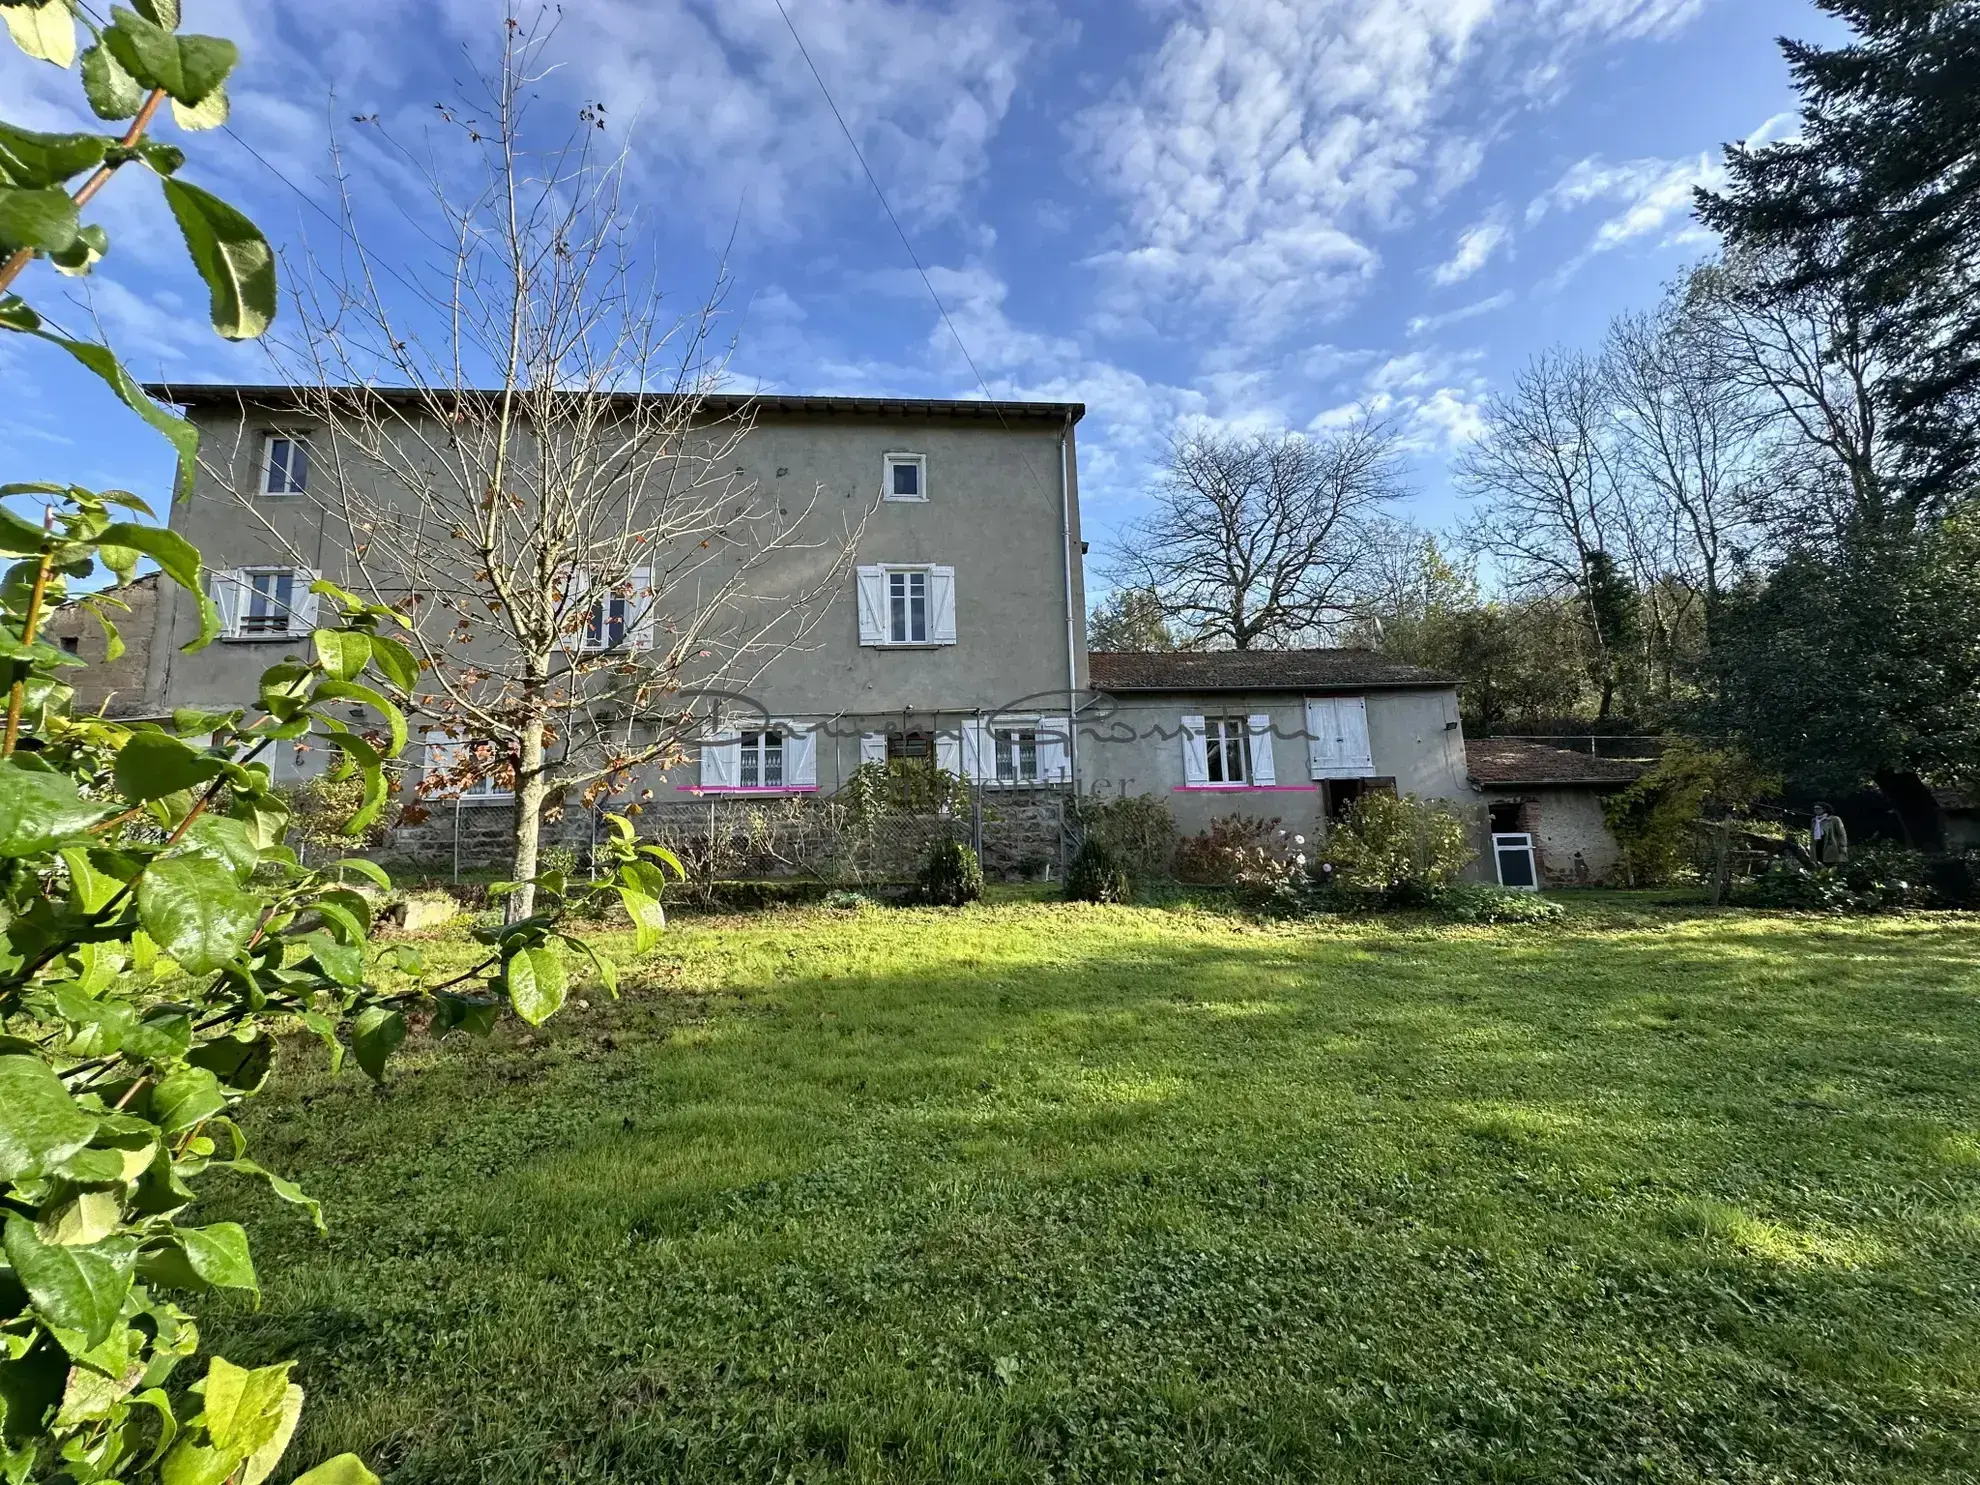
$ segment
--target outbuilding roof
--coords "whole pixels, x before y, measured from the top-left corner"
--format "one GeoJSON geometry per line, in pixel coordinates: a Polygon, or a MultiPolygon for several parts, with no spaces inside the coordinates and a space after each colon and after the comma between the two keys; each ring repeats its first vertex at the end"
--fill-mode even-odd
{"type": "Polygon", "coordinates": [[[1586,753],[1524,739],[1490,738],[1466,740],[1467,770],[1471,783],[1482,787],[1555,785],[1592,787],[1621,786],[1636,782],[1648,770],[1646,765],[1633,761],[1603,758],[1586,753]]]}
{"type": "Polygon", "coordinates": [[[1402,688],[1439,688],[1456,685],[1457,677],[1398,662],[1371,651],[1358,649],[1273,650],[1164,652],[1092,652],[1088,657],[1092,688],[1104,692],[1184,691],[1299,692],[1402,688]]]}

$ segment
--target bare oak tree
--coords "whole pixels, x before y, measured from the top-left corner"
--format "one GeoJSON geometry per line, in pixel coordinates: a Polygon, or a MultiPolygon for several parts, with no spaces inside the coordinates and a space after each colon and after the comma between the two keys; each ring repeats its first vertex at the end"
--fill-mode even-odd
{"type": "Polygon", "coordinates": [[[531,30],[509,14],[499,64],[475,79],[482,95],[441,114],[467,149],[464,169],[426,165],[433,255],[411,291],[357,229],[359,203],[344,199],[351,246],[334,265],[313,259],[298,300],[300,333],[284,347],[311,460],[306,492],[347,544],[348,582],[412,615],[422,721],[454,744],[430,749],[425,792],[451,793],[495,772],[515,793],[511,917],[531,912],[544,813],[622,787],[635,771],[673,766],[705,722],[701,695],[746,690],[769,662],[801,641],[843,575],[854,532],[820,533],[806,524],[816,500],[782,504],[743,478],[735,456],[753,425],[747,399],[718,397],[725,359],[714,340],[720,292],[685,316],[672,311],[640,259],[623,154],[601,155],[596,110],[582,110],[544,146],[529,114],[553,26],[531,30]]]}
{"type": "Polygon", "coordinates": [[[1246,649],[1284,647],[1320,641],[1355,612],[1360,579],[1378,516],[1405,493],[1393,430],[1370,417],[1323,439],[1296,433],[1241,435],[1202,431],[1178,434],[1170,445],[1149,516],[1123,531],[1112,576],[1121,586],[1153,593],[1179,640],[1193,647],[1246,649]]]}

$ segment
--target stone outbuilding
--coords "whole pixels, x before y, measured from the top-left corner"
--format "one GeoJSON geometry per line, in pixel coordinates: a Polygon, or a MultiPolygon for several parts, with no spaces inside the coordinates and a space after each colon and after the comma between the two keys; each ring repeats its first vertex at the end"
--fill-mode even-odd
{"type": "Polygon", "coordinates": [[[1466,740],[1467,772],[1471,786],[1484,799],[1493,834],[1530,834],[1541,881],[1550,886],[1620,884],[1621,850],[1605,819],[1602,801],[1639,780],[1647,770],[1646,764],[1597,756],[1526,739],[1492,738],[1466,740]]]}
{"type": "Polygon", "coordinates": [[[151,714],[158,710],[151,698],[157,687],[150,673],[160,577],[155,571],[112,591],[128,608],[129,612],[110,611],[126,649],[115,661],[107,660],[107,639],[98,619],[73,600],[51,613],[44,635],[48,643],[86,662],[86,666],[67,669],[63,676],[75,689],[73,711],[78,715],[102,712],[112,717],[125,718],[151,714]]]}

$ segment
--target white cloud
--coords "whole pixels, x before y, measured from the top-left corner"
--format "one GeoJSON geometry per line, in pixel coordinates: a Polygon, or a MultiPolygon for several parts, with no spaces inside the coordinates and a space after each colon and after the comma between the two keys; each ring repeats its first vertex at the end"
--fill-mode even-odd
{"type": "Polygon", "coordinates": [[[1468,279],[1481,271],[1510,239],[1510,230],[1502,220],[1490,219],[1468,229],[1460,236],[1454,255],[1432,272],[1433,281],[1439,286],[1450,286],[1468,279]]]}
{"type": "Polygon", "coordinates": [[[1662,241],[1688,240],[1698,235],[1689,225],[1694,190],[1722,186],[1727,178],[1723,164],[1710,152],[1685,160],[1640,159],[1612,164],[1595,155],[1579,161],[1528,207],[1527,220],[1533,225],[1554,211],[1570,211],[1595,203],[1620,203],[1621,208],[1601,224],[1588,246],[1589,253],[1607,251],[1641,238],[1655,237],[1662,241]],[[1682,223],[1675,232],[1670,230],[1674,222],[1682,223]]]}
{"type": "Polygon", "coordinates": [[[1092,178],[1119,199],[1125,213],[1117,244],[1091,261],[1101,274],[1101,330],[1162,329],[1190,316],[1214,315],[1240,341],[1263,345],[1286,334],[1292,323],[1338,312],[1364,292],[1380,261],[1375,239],[1475,174],[1484,155],[1477,117],[1522,96],[1522,78],[1587,44],[1670,33],[1694,16],[1703,0],[1168,0],[1169,28],[1160,46],[1132,78],[1075,121],[1075,144],[1092,178]]]}
{"type": "Polygon", "coordinates": [[[1491,314],[1510,305],[1514,299],[1513,293],[1508,290],[1454,310],[1439,314],[1413,317],[1408,323],[1407,330],[1412,337],[1430,334],[1450,326],[1491,314]]]}

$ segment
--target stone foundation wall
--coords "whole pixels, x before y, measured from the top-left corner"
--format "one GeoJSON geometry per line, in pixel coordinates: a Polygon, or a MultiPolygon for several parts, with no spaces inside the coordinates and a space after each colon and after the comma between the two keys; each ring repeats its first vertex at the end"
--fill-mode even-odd
{"type": "MultiPolygon", "coordinates": [[[[852,883],[913,880],[934,841],[945,838],[972,839],[976,826],[969,812],[953,816],[898,814],[858,823],[830,797],[800,796],[783,799],[707,798],[645,803],[634,820],[641,836],[674,849],[695,878],[720,880],[807,877],[852,883]]],[[[1034,879],[1057,875],[1063,868],[1064,790],[1044,788],[982,790],[981,849],[985,874],[1001,879],[1034,879]]],[[[450,870],[457,857],[462,870],[501,868],[509,862],[514,807],[507,803],[435,803],[420,824],[395,828],[382,855],[433,869],[450,870]]],[[[584,810],[570,810],[544,824],[543,849],[568,848],[584,860],[608,828],[584,810]]]]}

